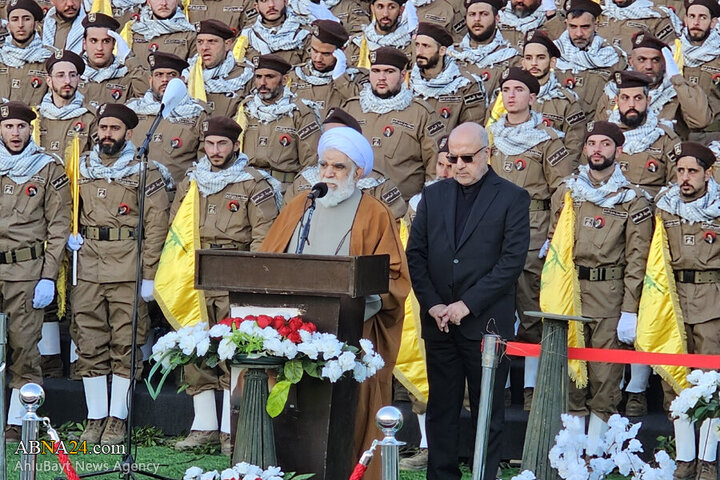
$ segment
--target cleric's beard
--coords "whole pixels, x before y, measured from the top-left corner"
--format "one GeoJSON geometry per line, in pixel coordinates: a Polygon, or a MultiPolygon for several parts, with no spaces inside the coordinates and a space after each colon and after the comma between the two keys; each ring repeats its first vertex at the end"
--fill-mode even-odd
{"type": "Polygon", "coordinates": [[[336,185],[337,189],[328,189],[328,193],[323,197],[317,199],[317,201],[323,208],[331,208],[336,206],[347,199],[352,196],[356,188],[355,180],[351,174],[342,183],[335,180],[320,179],[329,185],[336,185]]]}

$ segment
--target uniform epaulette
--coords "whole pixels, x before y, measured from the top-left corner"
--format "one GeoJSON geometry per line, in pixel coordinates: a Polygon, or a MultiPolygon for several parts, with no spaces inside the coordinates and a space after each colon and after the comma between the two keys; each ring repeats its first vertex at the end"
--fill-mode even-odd
{"type": "Polygon", "coordinates": [[[250,166],[246,166],[245,169],[246,172],[253,177],[254,180],[259,181],[266,180],[266,177],[259,171],[255,168],[250,166]]]}
{"type": "Polygon", "coordinates": [[[421,98],[417,97],[413,97],[413,103],[416,103],[422,106],[427,112],[427,113],[432,114],[434,111],[433,107],[426,101],[421,98]]]}

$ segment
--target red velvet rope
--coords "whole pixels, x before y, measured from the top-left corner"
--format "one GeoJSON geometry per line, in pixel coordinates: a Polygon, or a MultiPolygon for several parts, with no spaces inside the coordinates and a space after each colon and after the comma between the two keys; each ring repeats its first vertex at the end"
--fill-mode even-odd
{"type": "Polygon", "coordinates": [[[58,460],[62,467],[65,474],[69,480],[79,480],[79,477],[74,468],[67,454],[59,449],[56,453],[58,460]]]}
{"type": "Polygon", "coordinates": [[[363,477],[367,468],[368,467],[360,463],[357,463],[349,479],[350,480],[361,480],[363,477]]]}

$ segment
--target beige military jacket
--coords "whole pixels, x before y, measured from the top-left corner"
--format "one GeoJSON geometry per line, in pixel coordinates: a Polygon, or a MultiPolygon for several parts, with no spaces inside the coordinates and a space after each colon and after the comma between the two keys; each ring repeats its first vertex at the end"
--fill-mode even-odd
{"type": "Polygon", "coordinates": [[[74,135],[78,135],[80,139],[80,151],[91,149],[93,142],[91,135],[95,133],[96,123],[95,113],[91,111],[87,111],[81,115],[72,119],[60,120],[53,120],[39,116],[39,124],[35,127],[40,129],[40,145],[50,153],[56,154],[64,159],[66,149],[74,135]]]}
{"type": "Polygon", "coordinates": [[[176,32],[168,34],[164,34],[153,38],[148,41],[141,35],[137,33],[133,33],[132,53],[135,55],[136,60],[145,72],[145,77],[149,76],[149,72],[148,55],[157,51],[161,51],[173,54],[181,58],[186,60],[191,57],[196,53],[196,32],[176,32]]]}
{"type": "Polygon", "coordinates": [[[18,184],[5,175],[0,176],[0,252],[6,252],[45,243],[45,254],[37,259],[14,263],[0,265],[0,278],[6,281],[37,281],[44,277],[56,281],[64,253],[65,245],[70,229],[70,200],[69,180],[59,159],[56,159],[42,168],[25,183],[18,184]]]}
{"type": "MultiPolygon", "coordinates": [[[[207,121],[208,115],[205,110],[196,117],[188,117],[176,122],[171,122],[167,119],[161,120],[149,144],[149,158],[159,162],[169,169],[175,188],[184,179],[187,171],[195,161],[205,155],[202,149],[202,122],[207,121]]],[[[139,123],[133,132],[133,141],[139,149],[156,116],[154,115],[138,115],[139,123]]]]}
{"type": "Polygon", "coordinates": [[[575,171],[577,164],[573,157],[554,130],[541,124],[535,128],[547,131],[551,138],[538,144],[520,155],[508,155],[504,153],[494,144],[490,150],[490,164],[498,175],[527,190],[532,201],[544,202],[544,207],[530,205],[530,222],[531,236],[529,250],[539,250],[548,237],[551,226],[551,219],[550,201],[553,194],[560,185],[563,179],[575,171]]]}
{"type": "Polygon", "coordinates": [[[66,45],[66,42],[72,26],[73,20],[67,21],[60,17],[57,12],[53,15],[56,21],[56,31],[53,44],[54,47],[60,50],[65,49],[66,45]]]}
{"type": "Polygon", "coordinates": [[[253,74],[251,66],[247,64],[236,64],[228,75],[227,79],[234,79],[242,76],[246,79],[246,83],[238,90],[233,92],[217,93],[210,93],[206,91],[207,104],[212,116],[223,116],[234,117],[242,100],[250,93],[253,87],[253,74]]]}
{"type": "MultiPolygon", "coordinates": [[[[199,223],[202,248],[219,248],[243,251],[257,251],[262,243],[268,231],[279,212],[272,187],[260,172],[250,166],[245,169],[254,178],[244,181],[230,184],[220,191],[207,196],[199,195],[199,223]]],[[[190,181],[187,177],[179,186],[171,210],[171,222],[188,190],[190,181]]]]}
{"type": "MultiPolygon", "coordinates": [[[[509,41],[511,45],[522,51],[526,37],[529,32],[523,32],[509,25],[499,23],[498,26],[504,38],[509,41]]],[[[562,34],[565,29],[564,18],[557,14],[547,20],[547,17],[538,29],[546,32],[551,39],[556,39],[562,34]]]]}
{"type": "Polygon", "coordinates": [[[0,63],[0,97],[13,101],[19,101],[32,106],[38,105],[41,101],[48,89],[45,79],[47,74],[43,62],[33,62],[17,68],[13,67],[9,67],[0,63]]]}
{"type": "MultiPolygon", "coordinates": [[[[455,61],[461,71],[478,77],[483,81],[486,94],[489,100],[494,99],[496,90],[499,88],[500,75],[510,66],[519,66],[522,59],[519,51],[516,51],[516,55],[505,60],[488,66],[480,66],[480,64],[455,58],[455,61]]],[[[459,44],[454,44],[453,49],[458,52],[464,51],[459,44]]],[[[478,44],[470,39],[470,45],[475,48],[478,44]]],[[[490,53],[496,52],[507,47],[501,46],[490,53]]],[[[488,106],[492,106],[492,102],[489,102],[488,106]]],[[[451,57],[454,54],[450,53],[451,57]]]]}
{"type": "Polygon", "coordinates": [[[190,0],[187,6],[187,15],[190,23],[195,24],[203,20],[212,19],[216,19],[221,21],[238,32],[244,27],[246,4],[245,0],[190,0]]]}
{"type": "Polygon", "coordinates": [[[329,10],[338,18],[345,28],[351,35],[362,31],[363,27],[371,23],[371,16],[367,3],[360,0],[341,0],[329,10]]]}
{"type": "Polygon", "coordinates": [[[585,129],[587,119],[577,96],[570,90],[562,88],[563,98],[551,98],[541,102],[535,101],[532,106],[533,110],[543,115],[543,120],[546,125],[556,129],[566,134],[562,139],[563,143],[573,157],[576,164],[579,161],[583,148],[585,129]]]}
{"type": "Polygon", "coordinates": [[[317,145],[321,132],[321,122],[315,111],[300,101],[295,102],[296,108],[291,116],[285,115],[270,123],[265,123],[247,114],[247,127],[244,133],[243,144],[243,152],[249,157],[249,165],[266,171],[278,180],[284,184],[284,188],[293,181],[297,173],[304,167],[317,164],[317,145]]]}
{"type": "Polygon", "coordinates": [[[452,35],[455,41],[460,41],[467,32],[465,21],[465,11],[464,7],[461,3],[448,0],[432,0],[430,3],[417,7],[417,13],[418,21],[439,25],[452,35]]]}
{"type": "Polygon", "coordinates": [[[312,78],[312,74],[307,64],[300,66],[295,66],[289,73],[288,81],[290,90],[297,95],[298,100],[303,99],[309,100],[317,104],[321,111],[321,117],[324,117],[326,112],[333,107],[340,107],[345,101],[359,93],[359,83],[367,78],[367,76],[359,73],[351,76],[347,72],[334,81],[331,76],[325,81],[329,82],[325,84],[312,84],[308,78],[312,78]]]}
{"type": "Polygon", "coordinates": [[[88,81],[85,79],[81,80],[78,85],[78,90],[85,98],[88,103],[97,109],[101,105],[107,103],[120,103],[124,104],[130,99],[144,94],[144,90],[139,95],[135,95],[131,88],[132,76],[128,73],[126,75],[101,82],[88,81]]]}
{"type": "MultiPolygon", "coordinates": [[[[137,173],[127,177],[110,181],[103,179],[80,178],[80,227],[104,227],[137,229],[139,220],[138,195],[139,179],[137,173]]],[[[111,241],[84,238],[84,243],[78,252],[78,278],[85,281],[99,283],[109,283],[134,281],[136,277],[137,254],[135,238],[111,241]]],[[[165,183],[157,169],[150,162],[145,189],[144,236],[142,264],[142,279],[154,279],[161,253],[168,232],[168,198],[165,192],[165,183]]],[[[108,158],[100,155],[110,165],[117,157],[108,158]]],[[[80,161],[85,163],[86,157],[82,156],[80,161]]],[[[136,164],[134,159],[129,165],[136,164]]]]}
{"type": "Polygon", "coordinates": [[[720,55],[718,57],[697,67],[689,67],[686,63],[683,67],[682,73],[684,77],[690,85],[697,85],[706,95],[708,102],[708,106],[711,113],[711,121],[709,125],[701,130],[695,129],[691,130],[690,135],[690,140],[699,141],[704,144],[706,144],[713,140],[720,139],[720,55]]]}
{"type": "MultiPolygon", "coordinates": [[[[360,51],[360,47],[364,33],[361,32],[352,36],[351,36],[345,50],[348,66],[358,66],[360,59],[359,55],[360,51]]],[[[402,51],[406,54],[410,63],[413,58],[413,46],[411,37],[408,35],[407,40],[408,43],[404,45],[398,44],[392,46],[402,51]]],[[[372,53],[373,50],[368,44],[368,47],[372,53]]]]}
{"type": "MultiPolygon", "coordinates": [[[[298,48],[290,50],[280,50],[272,52],[274,54],[279,56],[292,65],[298,65],[303,63],[309,59],[309,47],[311,35],[305,37],[302,43],[298,48]]],[[[257,67],[261,53],[251,46],[248,46],[245,52],[245,59],[250,62],[257,67]]]]}
{"type": "MultiPolygon", "coordinates": [[[[404,217],[407,211],[407,204],[403,198],[401,193],[397,186],[390,180],[385,177],[380,171],[373,170],[368,176],[360,180],[358,187],[367,193],[382,201],[389,209],[396,220],[404,217]]],[[[283,207],[289,203],[295,196],[309,193],[313,185],[319,181],[319,169],[315,166],[304,170],[297,175],[293,183],[287,190],[283,198],[283,207]]]]}
{"type": "MultiPolygon", "coordinates": [[[[635,199],[609,207],[601,207],[589,201],[573,202],[576,218],[575,226],[574,259],[576,265],[590,268],[609,267],[624,267],[623,279],[598,281],[580,280],[581,299],[583,315],[590,317],[619,317],[621,312],[637,313],[642,288],[650,243],[653,231],[653,216],[650,204],[642,191],[634,186],[627,186],[623,190],[635,190],[635,199]]],[[[567,186],[563,183],[553,195],[553,205],[557,205],[555,221],[559,215],[567,186]]]]}
{"type": "Polygon", "coordinates": [[[374,167],[382,172],[397,185],[405,201],[421,191],[425,181],[435,178],[435,167],[438,151],[438,139],[448,133],[444,124],[430,105],[425,101],[415,98],[409,106],[401,111],[394,111],[383,114],[362,111],[358,96],[348,100],[342,108],[357,119],[363,130],[363,135],[371,144],[374,154],[374,167]]]}
{"type": "Polygon", "coordinates": [[[632,36],[639,30],[644,30],[653,35],[671,46],[676,38],[676,35],[672,23],[668,15],[657,7],[664,4],[657,3],[655,6],[649,8],[660,15],[660,17],[639,19],[632,19],[617,21],[602,14],[597,20],[597,34],[606,39],[615,46],[628,53],[632,50],[632,36]]]}

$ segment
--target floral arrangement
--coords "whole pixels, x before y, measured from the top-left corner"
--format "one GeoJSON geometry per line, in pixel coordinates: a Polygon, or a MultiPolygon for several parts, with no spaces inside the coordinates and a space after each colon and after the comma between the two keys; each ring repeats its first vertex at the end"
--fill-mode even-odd
{"type": "Polygon", "coordinates": [[[241,363],[259,359],[276,360],[279,366],[277,380],[270,393],[266,408],[269,415],[275,417],[281,413],[287,401],[290,386],[299,382],[306,375],[335,382],[347,375],[361,383],[384,367],[384,360],[374,350],[372,342],[361,338],[359,348],[340,341],[334,334],[318,332],[315,324],[303,321],[300,316],[286,317],[282,315],[248,315],[242,318],[226,318],[211,328],[204,323],[171,332],[160,338],[153,347],[151,359],[155,362],[146,381],[151,395],[156,398],[168,374],[180,365],[205,363],[212,368],[222,361],[241,363]],[[153,388],[150,381],[159,368],[164,373],[157,387],[153,388]]]}
{"type": "Polygon", "coordinates": [[[296,474],[293,472],[283,473],[280,467],[270,467],[265,471],[261,467],[244,462],[241,462],[230,468],[224,470],[220,473],[216,470],[205,472],[199,467],[191,467],[187,469],[182,480],[305,480],[314,476],[314,474],[296,474]]]}
{"type": "MultiPolygon", "coordinates": [[[[655,460],[658,466],[654,467],[643,461],[637,454],[643,451],[641,443],[635,438],[642,424],[630,424],[628,419],[616,414],[610,417],[608,424],[609,428],[602,438],[599,449],[603,452],[599,455],[592,455],[587,452],[587,436],[585,432],[585,423],[583,418],[563,413],[562,418],[564,429],[560,431],[556,437],[556,443],[549,452],[550,465],[557,470],[560,477],[566,480],[598,480],[603,479],[617,468],[622,476],[630,476],[630,480],[672,480],[675,469],[675,463],[664,450],[655,453],[655,460]]],[[[526,470],[511,480],[535,480],[534,474],[526,470]]]]}
{"type": "MultiPolygon", "coordinates": [[[[701,370],[694,370],[686,377],[688,381],[692,386],[683,390],[672,402],[670,406],[670,412],[673,417],[689,420],[693,422],[701,423],[710,418],[720,418],[720,372],[712,370],[705,372],[701,370]]],[[[720,439],[720,427],[717,421],[713,431],[720,439]]]]}

